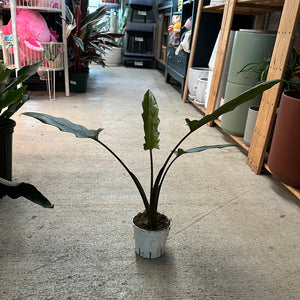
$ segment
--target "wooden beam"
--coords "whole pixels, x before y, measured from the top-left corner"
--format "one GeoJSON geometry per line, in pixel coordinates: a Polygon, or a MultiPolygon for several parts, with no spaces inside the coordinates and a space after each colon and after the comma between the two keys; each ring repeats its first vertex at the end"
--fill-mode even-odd
{"type": "MultiPolygon", "coordinates": [[[[260,107],[248,155],[247,163],[256,174],[259,174],[263,165],[266,149],[270,136],[279,98],[282,90],[282,85],[277,85],[264,93],[262,98],[260,107]]],[[[296,28],[298,22],[300,10],[300,0],[285,0],[281,18],[275,43],[267,79],[268,80],[284,78],[285,73],[291,50],[296,28]]]]}
{"type": "MultiPolygon", "coordinates": [[[[215,66],[213,72],[212,80],[210,89],[208,99],[206,114],[212,113],[215,109],[223,70],[226,54],[228,44],[233,20],[236,3],[236,0],[226,0],[224,8],[223,18],[222,20],[216,57],[215,66]]],[[[212,126],[214,122],[210,122],[209,125],[212,126]]]]}

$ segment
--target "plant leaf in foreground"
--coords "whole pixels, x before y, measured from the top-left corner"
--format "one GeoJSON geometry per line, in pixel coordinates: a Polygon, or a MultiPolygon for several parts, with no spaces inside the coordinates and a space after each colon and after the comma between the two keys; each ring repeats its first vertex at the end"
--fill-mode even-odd
{"type": "Polygon", "coordinates": [[[43,123],[54,126],[55,127],[59,129],[60,131],[65,132],[73,133],[76,137],[81,138],[90,138],[98,141],[98,137],[99,133],[104,129],[100,128],[96,130],[90,129],[88,129],[81,125],[76,124],[64,118],[60,118],[40,113],[30,112],[26,112],[22,115],[26,115],[37,119],[43,123]]]}

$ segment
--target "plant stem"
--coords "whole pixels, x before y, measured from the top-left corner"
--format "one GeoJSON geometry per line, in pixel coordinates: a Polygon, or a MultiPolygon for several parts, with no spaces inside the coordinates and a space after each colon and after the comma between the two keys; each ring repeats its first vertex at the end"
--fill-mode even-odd
{"type": "Polygon", "coordinates": [[[151,172],[150,185],[150,198],[151,198],[153,191],[153,171],[154,173],[153,168],[153,156],[152,149],[149,150],[150,156],[150,168],[151,172]]]}
{"type": "MultiPolygon", "coordinates": [[[[160,191],[159,187],[164,179],[161,179],[165,177],[164,173],[165,169],[167,166],[170,159],[177,149],[182,143],[193,131],[189,131],[176,145],[170,153],[162,167],[159,172],[156,178],[154,185],[154,190],[157,191],[154,196],[154,199],[151,198],[150,201],[150,206],[152,201],[157,203],[154,204],[157,208],[157,205],[159,197],[159,191],[160,191]]],[[[170,166],[169,166],[167,170],[165,171],[167,172],[170,166]]],[[[173,164],[174,160],[170,163],[173,164]]]]}
{"type": "Polygon", "coordinates": [[[176,156],[169,164],[167,167],[167,168],[163,174],[162,175],[160,182],[158,186],[158,193],[157,193],[158,195],[156,203],[155,210],[157,210],[159,197],[161,188],[164,180],[166,176],[166,175],[168,172],[173,163],[177,160],[179,156],[176,156]]]}
{"type": "Polygon", "coordinates": [[[146,211],[149,210],[149,203],[147,199],[147,197],[142,186],[140,182],[137,178],[129,169],[121,159],[106,145],[99,140],[97,139],[93,139],[97,142],[111,153],[120,163],[125,169],[128,173],[134,182],[142,198],[146,211]]]}

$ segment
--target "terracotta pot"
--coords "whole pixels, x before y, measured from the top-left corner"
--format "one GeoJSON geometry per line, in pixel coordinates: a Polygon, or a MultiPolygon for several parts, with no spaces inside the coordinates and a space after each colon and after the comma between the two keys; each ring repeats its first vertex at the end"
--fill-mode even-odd
{"type": "Polygon", "coordinates": [[[300,188],[300,120],[299,122],[300,114],[300,90],[291,90],[289,91],[285,91],[282,95],[276,122],[272,141],[268,161],[268,165],[275,178],[284,183],[293,187],[300,188]]]}

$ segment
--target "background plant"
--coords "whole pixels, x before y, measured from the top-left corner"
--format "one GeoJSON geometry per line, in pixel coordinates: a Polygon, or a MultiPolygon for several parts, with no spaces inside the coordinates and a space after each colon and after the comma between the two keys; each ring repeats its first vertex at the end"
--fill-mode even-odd
{"type": "MultiPolygon", "coordinates": [[[[300,88],[300,81],[299,83],[300,75],[300,55],[298,55],[296,49],[292,48],[289,62],[287,66],[284,78],[284,83],[283,88],[288,90],[292,89],[296,89],[300,88]]],[[[257,79],[258,83],[266,81],[270,65],[271,60],[271,56],[269,56],[264,58],[264,60],[260,62],[252,62],[244,66],[238,73],[252,73],[256,74],[257,79]]]]}
{"type": "Polygon", "coordinates": [[[94,62],[103,66],[105,66],[105,49],[110,49],[110,47],[115,46],[114,39],[123,36],[119,34],[104,32],[104,29],[108,22],[104,17],[105,17],[107,6],[103,6],[91,13],[88,13],[87,6],[87,1],[74,0],[76,1],[71,1],[70,6],[66,6],[66,21],[67,25],[66,30],[68,49],[69,67],[71,72],[80,73],[86,65],[87,62],[94,62]]]}

